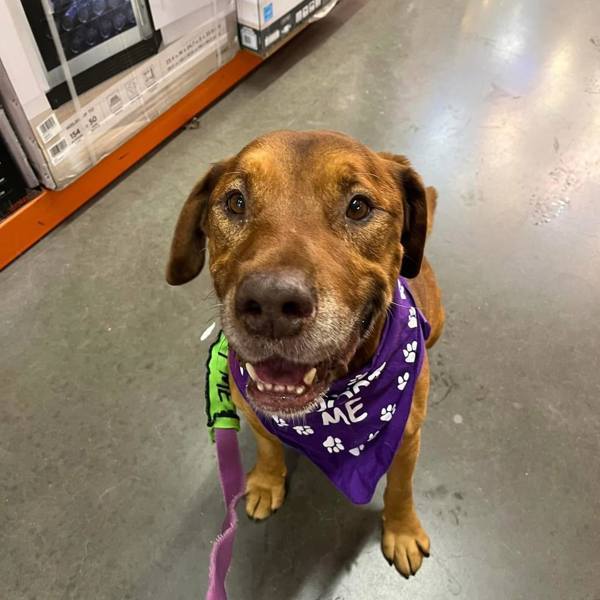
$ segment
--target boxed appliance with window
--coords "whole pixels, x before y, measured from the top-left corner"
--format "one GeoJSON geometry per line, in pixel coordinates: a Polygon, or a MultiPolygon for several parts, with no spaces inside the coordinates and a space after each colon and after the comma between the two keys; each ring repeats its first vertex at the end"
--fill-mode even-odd
{"type": "Polygon", "coordinates": [[[308,24],[325,16],[337,4],[337,0],[237,0],[237,5],[240,41],[242,47],[264,56],[271,54],[278,47],[301,30],[308,24]]]}
{"type": "Polygon", "coordinates": [[[80,94],[118,73],[156,53],[160,44],[160,34],[154,30],[147,5],[145,0],[21,0],[20,4],[28,22],[31,37],[27,36],[39,58],[48,87],[47,96],[51,106],[55,108],[70,100],[71,96],[66,79],[66,70],[72,79],[75,91],[80,94]],[[60,61],[66,61],[68,69],[64,68],[60,61]]]}
{"type": "MultiPolygon", "coordinates": [[[[155,45],[161,34],[154,30],[147,0],[53,0],[0,0],[0,22],[11,22],[0,37],[0,93],[10,118],[41,181],[49,188],[63,187],[115,149],[175,103],[236,54],[238,48],[235,0],[194,0],[189,3],[194,9],[183,27],[178,13],[163,25],[174,27],[169,33],[169,44],[155,45]],[[49,29],[42,35],[42,28],[34,30],[30,5],[40,4],[49,29]],[[47,41],[54,46],[58,60],[58,67],[51,52],[42,49],[47,41]],[[63,101],[66,89],[68,101],[63,101]]],[[[167,6],[171,0],[156,0],[167,6]]]]}

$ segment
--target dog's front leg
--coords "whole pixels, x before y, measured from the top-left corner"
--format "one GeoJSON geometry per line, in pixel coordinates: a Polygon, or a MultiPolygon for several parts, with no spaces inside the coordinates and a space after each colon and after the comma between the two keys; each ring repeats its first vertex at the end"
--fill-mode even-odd
{"type": "Polygon", "coordinates": [[[237,407],[245,416],[253,431],[257,444],[257,460],[253,469],[248,473],[246,483],[246,511],[249,517],[258,520],[265,520],[282,505],[285,497],[285,482],[287,471],[285,463],[283,446],[279,440],[267,431],[239,392],[232,377],[230,375],[230,387],[233,401],[237,407]]]}
{"type": "Polygon", "coordinates": [[[429,373],[428,364],[426,359],[415,389],[412,408],[402,442],[395,456],[387,475],[387,484],[384,496],[382,550],[385,557],[406,578],[415,574],[422,564],[423,557],[429,556],[430,544],[429,538],[421,524],[415,510],[413,498],[413,475],[420,449],[420,428],[425,416],[427,397],[429,389],[429,373]]]}

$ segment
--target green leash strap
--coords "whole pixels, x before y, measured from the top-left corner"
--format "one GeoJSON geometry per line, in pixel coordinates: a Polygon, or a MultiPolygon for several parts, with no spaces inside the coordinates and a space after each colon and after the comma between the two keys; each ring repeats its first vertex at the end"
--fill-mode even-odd
{"type": "Polygon", "coordinates": [[[236,409],[231,397],[229,382],[228,355],[228,341],[221,330],[217,339],[211,346],[206,367],[206,385],[205,390],[206,410],[211,438],[214,443],[215,429],[233,429],[239,432],[240,424],[236,409]]]}

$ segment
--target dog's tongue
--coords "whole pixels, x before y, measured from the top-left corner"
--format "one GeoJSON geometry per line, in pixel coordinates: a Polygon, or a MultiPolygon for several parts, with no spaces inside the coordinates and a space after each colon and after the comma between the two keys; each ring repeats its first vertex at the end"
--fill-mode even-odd
{"type": "Polygon", "coordinates": [[[257,375],[261,381],[277,385],[293,385],[297,386],[302,385],[304,376],[311,366],[297,364],[278,358],[274,358],[258,363],[254,365],[257,375]]]}

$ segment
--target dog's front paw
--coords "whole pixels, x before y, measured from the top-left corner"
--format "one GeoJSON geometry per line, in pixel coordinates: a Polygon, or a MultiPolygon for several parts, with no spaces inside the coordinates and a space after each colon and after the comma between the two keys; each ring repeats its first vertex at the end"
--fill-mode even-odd
{"type": "Polygon", "coordinates": [[[422,563],[424,557],[428,557],[430,550],[430,540],[416,516],[404,522],[389,520],[383,521],[382,549],[384,556],[390,565],[394,565],[398,572],[407,579],[411,575],[415,575],[422,563]]]}
{"type": "Polygon", "coordinates": [[[254,469],[247,475],[246,492],[246,512],[249,517],[256,520],[263,520],[269,517],[274,512],[281,507],[285,498],[285,476],[281,476],[262,473],[254,469]]]}

